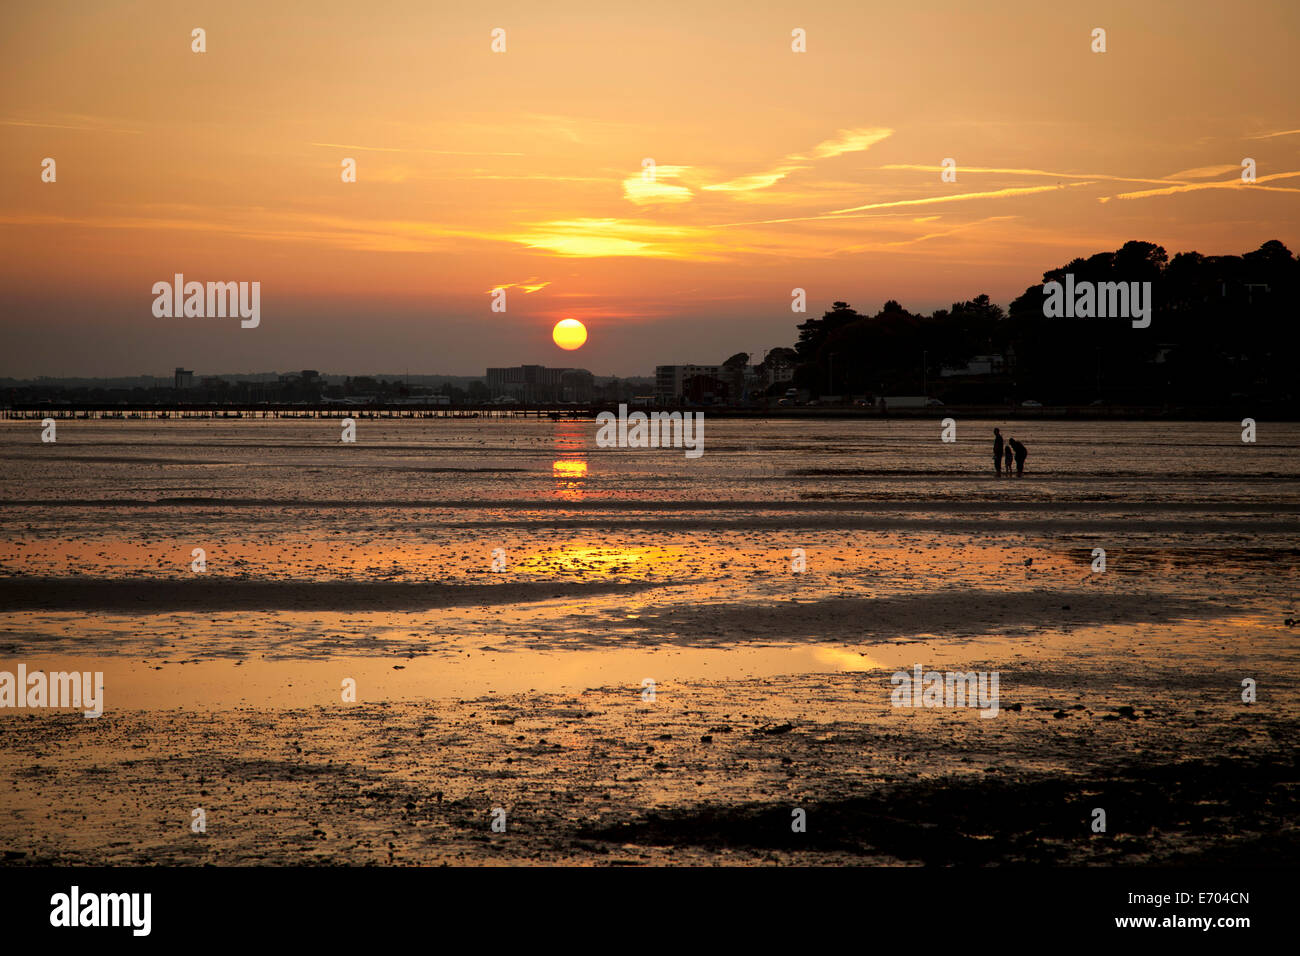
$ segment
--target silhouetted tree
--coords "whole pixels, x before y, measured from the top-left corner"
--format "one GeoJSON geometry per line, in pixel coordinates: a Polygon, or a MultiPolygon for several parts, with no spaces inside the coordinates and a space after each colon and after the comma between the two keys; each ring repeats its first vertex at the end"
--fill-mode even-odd
{"type": "Polygon", "coordinates": [[[1300,345],[1300,324],[1293,319],[1300,288],[1300,262],[1281,241],[1271,240],[1243,256],[1205,256],[1191,251],[1169,258],[1163,246],[1132,240],[1117,250],[1079,258],[1044,273],[1042,281],[1014,300],[1006,313],[985,294],[926,316],[912,314],[890,299],[875,316],[863,317],[844,302],[798,326],[796,383],[814,390],[829,387],[849,393],[907,393],[918,391],[927,373],[933,383],[942,365],[960,366],[979,354],[1004,355],[1009,369],[1000,386],[990,384],[982,393],[1054,403],[1087,403],[1095,398],[1139,404],[1225,405],[1247,395],[1260,402],[1295,402],[1293,360],[1300,345]],[[1043,316],[1044,282],[1064,282],[1068,273],[1078,282],[1152,282],[1152,326],[1136,330],[1128,317],[1072,319],[1043,316]]]}
{"type": "Polygon", "coordinates": [[[860,320],[861,316],[845,302],[835,301],[831,309],[820,318],[810,318],[798,326],[799,336],[795,349],[801,361],[812,360],[826,340],[827,336],[853,322],[860,320]]]}

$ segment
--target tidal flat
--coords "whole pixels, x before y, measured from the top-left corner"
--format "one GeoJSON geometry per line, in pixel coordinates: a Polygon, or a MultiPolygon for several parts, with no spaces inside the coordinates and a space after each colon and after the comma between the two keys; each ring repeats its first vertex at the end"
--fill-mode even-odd
{"type": "Polygon", "coordinates": [[[1009,431],[1031,449],[1024,479],[996,479],[986,459],[994,422],[959,421],[957,443],[940,442],[938,422],[718,422],[707,417],[705,453],[596,447],[594,422],[359,420],[356,445],[342,445],[331,421],[95,421],[63,423],[52,446],[29,423],[0,423],[0,669],[103,672],[104,715],[90,720],[70,710],[0,708],[0,842],[6,863],[454,865],[1202,863],[1273,864],[1295,860],[1299,665],[1295,594],[1300,546],[1300,425],[1261,425],[1258,444],[1244,446],[1233,423],[1014,422],[1009,431]],[[970,707],[893,707],[890,675],[914,667],[999,674],[999,712],[989,720],[970,707]]]}

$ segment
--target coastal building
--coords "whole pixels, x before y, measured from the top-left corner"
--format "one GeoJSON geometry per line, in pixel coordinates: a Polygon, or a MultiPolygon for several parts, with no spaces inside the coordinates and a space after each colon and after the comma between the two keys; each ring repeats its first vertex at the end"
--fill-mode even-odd
{"type": "Polygon", "coordinates": [[[174,371],[174,388],[178,390],[192,388],[194,385],[194,370],[188,370],[181,367],[176,367],[174,371]]]}
{"type": "Polygon", "coordinates": [[[554,368],[537,365],[518,366],[486,369],[487,388],[491,399],[512,398],[524,404],[540,404],[556,402],[590,402],[594,394],[594,377],[588,369],[554,368]]]}
{"type": "Polygon", "coordinates": [[[673,405],[683,402],[713,404],[726,402],[735,404],[754,400],[774,383],[791,381],[795,372],[792,364],[774,363],[770,365],[665,365],[656,367],[655,386],[653,398],[656,405],[673,405]]]}
{"type": "MultiPolygon", "coordinates": [[[[722,369],[717,365],[662,365],[656,367],[655,384],[655,404],[660,405],[676,404],[687,398],[688,386],[692,379],[718,380],[722,369]]],[[[697,393],[706,389],[694,388],[697,393]]]]}

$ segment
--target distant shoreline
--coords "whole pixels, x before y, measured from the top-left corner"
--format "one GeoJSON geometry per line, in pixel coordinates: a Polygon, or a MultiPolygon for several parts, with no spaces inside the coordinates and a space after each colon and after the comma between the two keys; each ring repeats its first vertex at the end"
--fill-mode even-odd
{"type": "MultiPolygon", "coordinates": [[[[416,419],[593,419],[602,411],[617,412],[617,404],[547,405],[447,405],[402,403],[353,405],[334,403],[179,404],[15,403],[0,409],[0,420],[78,419],[99,420],[210,420],[303,418],[416,419]]],[[[950,417],[1007,420],[1194,421],[1240,421],[1246,417],[1278,422],[1300,422],[1300,407],[1240,404],[1235,406],[1185,406],[1173,407],[1110,405],[1024,407],[1000,405],[945,405],[910,408],[831,406],[755,407],[707,405],[677,406],[633,406],[630,410],[648,413],[701,412],[710,417],[728,419],[860,420],[923,419],[950,417]]]]}

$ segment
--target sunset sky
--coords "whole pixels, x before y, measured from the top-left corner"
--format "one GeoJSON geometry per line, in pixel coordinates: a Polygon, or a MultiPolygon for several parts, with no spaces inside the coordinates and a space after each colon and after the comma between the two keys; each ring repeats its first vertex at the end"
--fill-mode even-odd
{"type": "Polygon", "coordinates": [[[1028,3],[381,3],[225,1],[8,4],[0,15],[0,274],[3,278],[1,376],[169,374],[176,364],[208,373],[316,368],[328,373],[482,373],[487,365],[579,365],[599,374],[652,375],[655,363],[718,363],[733,353],[793,344],[792,288],[806,288],[811,314],[839,299],[873,312],[889,297],[926,311],[986,292],[1004,306],[1051,267],[1137,238],[1208,254],[1243,253],[1274,237],[1300,248],[1300,3],[1028,3]],[[179,272],[196,281],[260,281],[261,326],[250,330],[229,319],[155,319],[151,286],[179,272]],[[564,352],[551,342],[551,326],[565,316],[583,320],[591,336],[581,351],[564,352]],[[489,311],[494,287],[507,287],[508,312],[489,311]],[[1240,184],[1242,158],[1256,159],[1258,182],[1240,184]],[[344,157],[357,159],[357,183],[339,181],[344,157]],[[957,183],[940,182],[940,161],[956,159],[957,183]],[[191,53],[192,28],[206,29],[207,53],[191,53]],[[41,182],[42,158],[57,160],[57,183],[41,182]],[[1106,29],[1107,53],[1091,52],[1093,28],[1106,29]],[[506,29],[506,53],[490,51],[494,27],[506,29]],[[807,53],[791,52],[793,29],[807,31],[807,53]],[[643,159],[655,160],[655,182],[643,181],[643,159]]]}

